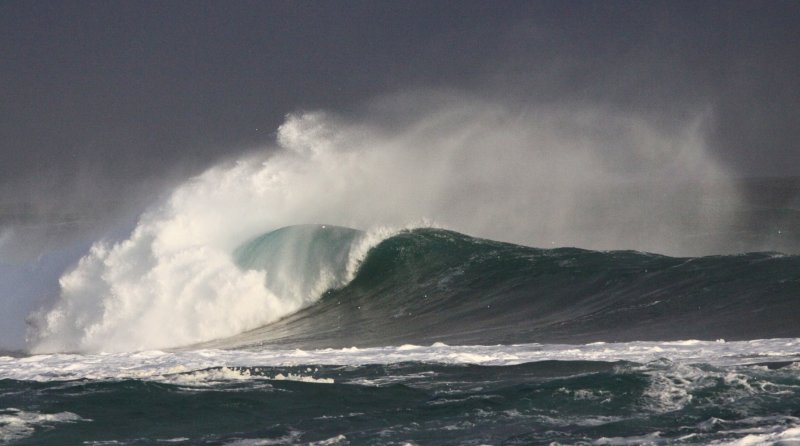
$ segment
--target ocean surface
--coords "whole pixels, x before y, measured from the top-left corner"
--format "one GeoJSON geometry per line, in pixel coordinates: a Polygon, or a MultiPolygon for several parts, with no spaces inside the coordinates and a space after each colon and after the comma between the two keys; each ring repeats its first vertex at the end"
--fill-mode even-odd
{"type": "MultiPolygon", "coordinates": [[[[330,225],[301,225],[269,231],[237,246],[231,257],[237,269],[279,296],[316,296],[310,300],[293,300],[281,317],[245,330],[227,330],[228,319],[199,329],[223,335],[195,338],[177,311],[152,319],[147,308],[130,309],[123,300],[109,301],[96,308],[65,291],[62,304],[37,323],[41,334],[29,352],[0,353],[0,443],[19,445],[484,445],[587,444],[609,445],[800,444],[800,256],[768,252],[698,257],[673,257],[634,251],[597,251],[568,248],[541,249],[493,241],[431,227],[372,233],[330,225]],[[187,347],[147,348],[145,329],[154,326],[176,339],[199,339],[187,347]],[[125,322],[106,329],[98,317],[125,322]]],[[[62,278],[62,288],[83,286],[97,266],[85,258],[76,273],[62,278]]],[[[193,296],[217,282],[199,280],[207,273],[191,270],[193,296]]],[[[211,301],[191,301],[191,311],[218,311],[211,301]]],[[[233,328],[243,327],[249,310],[245,308],[233,328]]],[[[96,258],[112,265],[113,254],[99,253],[96,258]]],[[[128,282],[117,280],[112,289],[119,290],[128,282]]]]}

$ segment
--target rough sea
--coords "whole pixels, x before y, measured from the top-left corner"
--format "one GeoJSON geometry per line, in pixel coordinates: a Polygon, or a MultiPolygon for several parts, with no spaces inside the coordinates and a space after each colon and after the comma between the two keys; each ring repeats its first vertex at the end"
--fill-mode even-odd
{"type": "MultiPolygon", "coordinates": [[[[570,248],[540,249],[479,239],[438,228],[399,230],[371,247],[345,284],[326,291],[319,300],[265,326],[239,334],[180,348],[63,353],[81,345],[64,343],[70,332],[66,328],[42,339],[42,354],[0,355],[0,443],[18,445],[188,445],[369,444],[422,445],[432,444],[497,445],[560,444],[798,444],[800,433],[800,257],[773,253],[681,258],[630,251],[600,252],[570,248]]],[[[303,225],[270,232],[239,246],[234,256],[239,269],[266,271],[269,278],[286,274],[285,263],[275,263],[276,253],[303,250],[295,265],[310,282],[347,274],[349,254],[366,236],[363,232],[335,226],[303,225]]]]}
{"type": "Polygon", "coordinates": [[[319,114],[288,115],[271,152],[219,163],[153,201],[132,221],[58,234],[104,212],[99,202],[57,218],[26,217],[26,208],[0,207],[0,444],[7,445],[751,445],[799,445],[800,439],[800,183],[797,179],[730,180],[701,150],[690,131],[685,140],[658,131],[637,117],[578,114],[553,130],[546,120],[519,121],[501,110],[461,107],[396,131],[394,124],[372,128],[319,114]],[[589,151],[585,143],[599,134],[614,140],[589,151]]]}

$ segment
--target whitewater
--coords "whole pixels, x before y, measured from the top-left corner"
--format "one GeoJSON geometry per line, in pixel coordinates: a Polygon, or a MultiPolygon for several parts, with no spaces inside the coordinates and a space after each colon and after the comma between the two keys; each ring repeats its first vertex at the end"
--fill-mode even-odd
{"type": "MultiPolygon", "coordinates": [[[[670,128],[609,109],[512,110],[493,104],[439,97],[446,106],[415,106],[415,112],[379,109],[361,121],[321,112],[291,114],[277,131],[275,147],[223,162],[167,192],[124,230],[92,241],[76,256],[72,250],[53,250],[29,268],[2,270],[3,332],[14,332],[0,342],[0,444],[202,444],[225,445],[314,444],[790,444],[800,441],[800,258],[791,242],[798,237],[797,200],[769,210],[770,221],[753,210],[744,224],[738,186],[706,152],[703,131],[708,115],[702,110],[670,128]],[[50,284],[35,293],[19,283],[22,279],[50,284]]],[[[2,251],[14,233],[3,232],[0,241],[2,251]]]]}

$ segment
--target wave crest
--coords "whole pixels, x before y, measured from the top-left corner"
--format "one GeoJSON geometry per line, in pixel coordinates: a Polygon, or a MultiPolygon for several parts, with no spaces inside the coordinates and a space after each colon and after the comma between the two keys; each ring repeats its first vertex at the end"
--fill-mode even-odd
{"type": "MultiPolygon", "coordinates": [[[[272,231],[242,245],[232,254],[204,245],[184,248],[174,252],[156,254],[153,242],[142,241],[143,231],[138,231],[128,241],[109,247],[102,243],[96,244],[75,269],[61,278],[62,298],[49,312],[40,316],[34,352],[77,351],[126,351],[172,347],[227,337],[265,325],[312,303],[328,289],[343,286],[352,278],[355,267],[372,244],[381,240],[374,234],[346,228],[317,225],[303,225],[272,231]]],[[[387,229],[378,234],[391,234],[387,229]]]]}

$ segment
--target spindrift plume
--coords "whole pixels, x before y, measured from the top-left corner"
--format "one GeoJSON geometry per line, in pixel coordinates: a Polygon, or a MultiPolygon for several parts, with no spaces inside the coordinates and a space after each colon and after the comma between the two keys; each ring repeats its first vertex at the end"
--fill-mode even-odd
{"type": "Polygon", "coordinates": [[[308,269],[310,234],[292,234],[296,241],[270,253],[270,266],[251,267],[237,264],[234,252],[246,242],[279,228],[300,224],[330,224],[363,229],[404,226],[429,219],[444,227],[490,238],[539,246],[578,246],[597,249],[628,248],[671,253],[717,247],[674,236],[690,226],[694,234],[723,229],[720,213],[732,200],[731,189],[704,148],[703,124],[708,113],[694,113],[688,121],[666,126],[608,109],[576,107],[516,110],[494,104],[439,96],[443,105],[423,106],[431,101],[393,99],[392,104],[416,104],[412,115],[404,106],[374,106],[368,118],[357,122],[316,112],[289,116],[278,130],[276,150],[218,165],[175,189],[164,202],[145,212],[126,241],[98,241],[76,267],[60,278],[60,295],[53,305],[33,316],[32,351],[117,351],[177,346],[220,338],[262,326],[315,302],[326,289],[346,285],[367,249],[392,231],[374,230],[341,245],[341,251],[331,257],[341,264],[308,269]],[[711,188],[701,179],[718,178],[711,188]]]}

